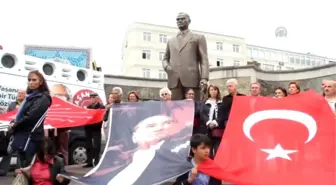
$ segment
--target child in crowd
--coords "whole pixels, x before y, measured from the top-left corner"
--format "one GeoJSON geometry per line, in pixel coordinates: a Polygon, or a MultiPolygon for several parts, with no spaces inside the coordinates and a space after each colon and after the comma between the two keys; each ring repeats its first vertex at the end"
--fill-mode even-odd
{"type": "Polygon", "coordinates": [[[192,152],[193,157],[188,159],[193,165],[195,167],[189,172],[188,172],[177,178],[176,182],[172,185],[221,185],[221,181],[217,179],[210,177],[207,175],[197,171],[197,167],[200,163],[208,158],[210,154],[211,142],[211,141],[208,137],[208,136],[201,134],[196,134],[191,137],[190,144],[192,152]]]}

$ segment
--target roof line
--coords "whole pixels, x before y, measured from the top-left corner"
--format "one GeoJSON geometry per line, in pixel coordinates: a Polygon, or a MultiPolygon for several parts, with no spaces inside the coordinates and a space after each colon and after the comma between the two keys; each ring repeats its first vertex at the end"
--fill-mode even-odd
{"type": "MultiPolygon", "coordinates": [[[[305,55],[318,57],[323,58],[329,60],[335,60],[336,62],[336,59],[330,58],[323,56],[313,54],[297,52],[293,51],[286,50],[275,48],[260,46],[246,43],[247,45],[248,46],[257,47],[266,49],[275,50],[279,51],[292,53],[294,54],[305,55]]],[[[219,36],[223,36],[235,38],[242,39],[246,39],[243,37],[228,35],[218,33],[210,32],[196,30],[190,29],[196,32],[197,32],[205,34],[211,34],[219,36]]],[[[131,24],[136,24],[152,26],[161,27],[172,29],[178,29],[175,27],[164,25],[155,24],[142,22],[134,22],[131,24]]]]}
{"type": "Polygon", "coordinates": [[[279,51],[292,53],[294,54],[307,55],[312,56],[319,57],[327,59],[329,59],[328,57],[317,55],[308,53],[304,53],[292,51],[286,50],[275,48],[266,47],[257,45],[249,44],[247,44],[247,47],[256,47],[264,49],[275,50],[279,51]]]}
{"type": "MultiPolygon", "coordinates": [[[[231,38],[245,39],[244,37],[240,37],[236,36],[228,35],[218,33],[210,32],[196,30],[190,29],[196,32],[198,32],[206,34],[211,34],[220,36],[233,37],[231,38]]],[[[139,24],[152,26],[163,27],[171,29],[176,29],[178,28],[170,26],[164,25],[155,24],[149,23],[139,22],[135,22],[132,24],[139,24]]]]}

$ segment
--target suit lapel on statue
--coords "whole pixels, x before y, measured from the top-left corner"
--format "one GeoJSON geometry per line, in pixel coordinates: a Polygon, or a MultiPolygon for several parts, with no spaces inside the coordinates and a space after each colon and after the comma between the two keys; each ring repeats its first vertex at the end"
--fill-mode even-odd
{"type": "Polygon", "coordinates": [[[192,35],[189,31],[184,37],[180,36],[178,37],[179,47],[179,53],[180,53],[192,38],[192,35]]]}

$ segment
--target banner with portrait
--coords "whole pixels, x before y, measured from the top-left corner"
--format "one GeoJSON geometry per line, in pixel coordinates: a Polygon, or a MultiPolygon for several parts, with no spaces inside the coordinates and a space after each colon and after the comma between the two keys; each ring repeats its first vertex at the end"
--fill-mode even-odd
{"type": "Polygon", "coordinates": [[[187,160],[190,151],[189,142],[191,136],[194,116],[194,101],[186,100],[184,101],[177,101],[168,103],[158,102],[125,103],[121,104],[115,104],[110,112],[110,128],[108,141],[104,152],[98,165],[83,177],[77,177],[68,176],[66,177],[83,184],[102,184],[113,185],[117,184],[130,185],[148,185],[161,184],[177,177],[192,169],[192,165],[187,160]]]}

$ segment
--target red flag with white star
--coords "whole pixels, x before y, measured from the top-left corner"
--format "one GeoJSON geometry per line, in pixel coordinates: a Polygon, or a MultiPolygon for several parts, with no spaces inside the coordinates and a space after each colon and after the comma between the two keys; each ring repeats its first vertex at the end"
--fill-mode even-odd
{"type": "Polygon", "coordinates": [[[198,170],[203,172],[209,175],[237,185],[323,185],[335,185],[336,181],[336,165],[335,161],[336,151],[335,117],[327,103],[323,97],[312,91],[309,91],[296,95],[280,99],[264,97],[259,97],[256,99],[252,97],[235,97],[233,103],[232,112],[218,151],[214,161],[209,159],[202,164],[198,166],[198,170]],[[248,106],[254,101],[256,101],[253,106],[248,106]]]}

